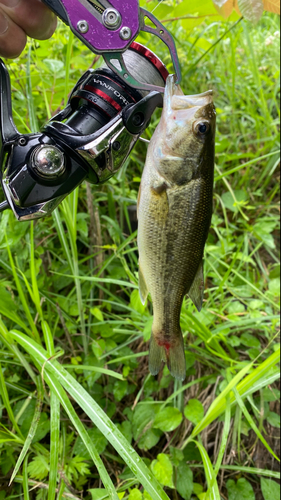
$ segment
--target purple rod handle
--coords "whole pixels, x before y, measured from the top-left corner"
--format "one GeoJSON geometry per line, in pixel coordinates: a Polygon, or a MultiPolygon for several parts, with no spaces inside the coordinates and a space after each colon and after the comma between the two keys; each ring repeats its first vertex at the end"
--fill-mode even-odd
{"type": "MultiPolygon", "coordinates": [[[[131,44],[137,36],[140,30],[148,32],[159,37],[169,48],[177,77],[177,83],[181,82],[181,72],[174,39],[167,29],[159,22],[155,16],[143,9],[140,9],[138,0],[94,0],[44,0],[42,1],[57,14],[71,29],[78,38],[95,53],[103,55],[108,65],[125,81],[125,76],[129,75],[130,79],[126,81],[137,88],[144,88],[139,86],[127,69],[122,63],[121,53],[128,49],[131,44]],[[122,67],[121,71],[111,62],[117,58],[122,67]],[[153,28],[145,24],[146,17],[150,19],[154,26],[153,28]]],[[[149,85],[148,89],[153,90],[149,85]]]]}
{"type": "Polygon", "coordinates": [[[110,0],[110,4],[107,0],[43,0],[44,3],[69,26],[76,36],[95,53],[100,54],[107,52],[124,52],[129,46],[139,33],[140,27],[140,17],[139,4],[138,0],[110,0]]]}

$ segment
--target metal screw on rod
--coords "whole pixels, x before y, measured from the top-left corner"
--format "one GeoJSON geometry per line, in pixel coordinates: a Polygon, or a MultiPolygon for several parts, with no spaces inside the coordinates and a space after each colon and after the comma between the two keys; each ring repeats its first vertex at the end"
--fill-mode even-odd
{"type": "Polygon", "coordinates": [[[104,25],[105,26],[109,29],[117,29],[121,26],[122,18],[120,14],[117,10],[112,8],[109,8],[104,11],[102,18],[102,21],[104,25]]]}
{"type": "Polygon", "coordinates": [[[130,40],[131,36],[132,36],[132,32],[130,28],[128,27],[123,27],[120,31],[120,38],[125,41],[130,40]]]}
{"type": "Polygon", "coordinates": [[[77,24],[77,29],[80,33],[85,34],[89,31],[89,24],[84,20],[80,20],[77,24]]]}

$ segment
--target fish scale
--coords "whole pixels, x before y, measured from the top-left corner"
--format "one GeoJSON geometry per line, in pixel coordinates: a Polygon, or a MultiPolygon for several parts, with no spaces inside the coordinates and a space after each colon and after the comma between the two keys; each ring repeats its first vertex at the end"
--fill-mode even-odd
{"type": "Polygon", "coordinates": [[[203,256],[212,214],[214,163],[215,111],[210,92],[197,96],[184,96],[171,77],[169,77],[164,99],[164,109],[160,123],[151,141],[142,178],[138,203],[139,228],[138,232],[140,293],[143,303],[150,292],[153,305],[153,322],[150,349],[150,371],[154,375],[160,372],[162,361],[167,362],[170,371],[175,378],[183,380],[186,374],[184,348],[180,322],[181,307],[185,295],[189,294],[199,311],[202,305],[204,288],[203,269],[203,256]],[[206,129],[207,133],[200,133],[206,129]]]}

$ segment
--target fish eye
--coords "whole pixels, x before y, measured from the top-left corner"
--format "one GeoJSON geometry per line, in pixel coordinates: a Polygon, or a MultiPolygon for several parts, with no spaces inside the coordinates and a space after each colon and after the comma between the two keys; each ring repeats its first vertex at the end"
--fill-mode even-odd
{"type": "Polygon", "coordinates": [[[210,128],[210,126],[209,122],[205,121],[200,121],[202,122],[197,122],[197,123],[194,128],[195,133],[198,135],[204,136],[205,135],[209,132],[210,128]]]}

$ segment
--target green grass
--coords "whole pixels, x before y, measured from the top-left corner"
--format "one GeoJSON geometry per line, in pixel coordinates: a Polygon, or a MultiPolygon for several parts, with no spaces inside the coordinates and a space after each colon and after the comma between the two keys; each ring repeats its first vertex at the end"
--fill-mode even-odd
{"type": "MultiPolygon", "coordinates": [[[[267,13],[256,27],[232,17],[231,25],[213,16],[203,21],[188,19],[166,22],[176,38],[183,71],[183,90],[191,94],[214,88],[218,118],[213,222],[206,248],[205,273],[207,278],[204,307],[200,314],[186,298],[182,311],[181,323],[186,345],[187,379],[183,385],[172,379],[166,368],[157,380],[149,374],[147,356],[152,317],[152,305],[142,306],[138,294],[138,262],[135,233],[131,232],[128,206],[135,205],[145,157],[144,144],[137,146],[130,159],[116,177],[102,187],[83,185],[68,197],[50,218],[33,223],[18,223],[9,211],[0,215],[0,498],[48,499],[63,498],[152,500],[163,499],[233,500],[237,490],[249,500],[268,500],[267,487],[271,490],[270,500],[277,498],[280,412],[279,371],[279,288],[280,266],[278,249],[279,195],[279,97],[278,18],[267,13]]],[[[9,64],[12,80],[14,114],[17,126],[24,133],[35,130],[60,108],[77,80],[92,65],[93,55],[71,36],[65,26],[60,26],[50,42],[32,42],[22,56],[9,64]]],[[[144,35],[140,40],[159,54],[171,70],[168,54],[161,42],[144,35]]],[[[161,20],[174,19],[174,2],[165,2],[154,12],[161,20]]],[[[158,111],[145,135],[150,139],[161,115],[158,111]]],[[[147,4],[151,12],[157,2],[147,4]]]]}

